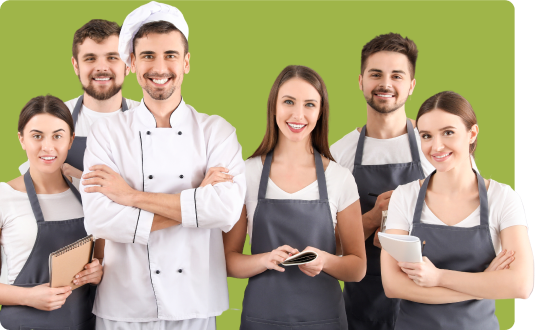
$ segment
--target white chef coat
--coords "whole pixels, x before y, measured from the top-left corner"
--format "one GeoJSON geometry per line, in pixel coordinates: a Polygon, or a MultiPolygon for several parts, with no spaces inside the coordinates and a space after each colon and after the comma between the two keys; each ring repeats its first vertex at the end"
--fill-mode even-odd
{"type": "Polygon", "coordinates": [[[101,193],[87,193],[81,188],[84,209],[86,231],[106,240],[103,279],[98,288],[93,313],[104,319],[129,322],[146,322],[160,320],[178,320],[216,316],[228,308],[227,280],[222,235],[233,227],[240,216],[246,191],[245,166],[234,128],[222,118],[199,113],[183,101],[170,116],[170,128],[156,128],[156,121],[143,102],[136,108],[96,122],[88,136],[84,162],[85,174],[92,165],[105,164],[122,176],[131,187],[140,191],[171,194],[180,193],[182,224],[150,233],[154,214],[143,210],[115,203],[101,193]],[[229,169],[234,181],[198,188],[209,168],[220,164],[229,169]]]}

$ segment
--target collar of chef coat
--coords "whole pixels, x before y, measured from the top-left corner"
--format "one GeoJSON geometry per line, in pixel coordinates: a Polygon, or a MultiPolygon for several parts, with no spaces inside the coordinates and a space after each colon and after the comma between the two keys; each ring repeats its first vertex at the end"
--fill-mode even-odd
{"type": "MultiPolygon", "coordinates": [[[[139,130],[143,130],[157,127],[156,119],[150,110],[146,106],[142,98],[140,105],[133,110],[135,110],[136,124],[136,128],[139,130]]],[[[171,128],[177,128],[181,127],[185,123],[186,123],[189,116],[190,110],[185,103],[183,98],[180,103],[176,109],[171,113],[170,118],[170,124],[171,128]]]]}

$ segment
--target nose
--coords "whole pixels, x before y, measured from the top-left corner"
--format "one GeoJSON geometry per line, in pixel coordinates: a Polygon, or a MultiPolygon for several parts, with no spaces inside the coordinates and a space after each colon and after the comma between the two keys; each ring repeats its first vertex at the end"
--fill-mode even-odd
{"type": "Polygon", "coordinates": [[[53,140],[52,138],[45,138],[42,140],[42,144],[41,147],[42,151],[49,153],[50,152],[54,149],[54,145],[53,140]]]}
{"type": "Polygon", "coordinates": [[[434,138],[432,142],[432,148],[435,152],[439,152],[443,150],[444,148],[444,146],[441,140],[441,137],[438,136],[434,138]]]}
{"type": "Polygon", "coordinates": [[[167,63],[166,62],[164,58],[158,57],[153,61],[153,72],[156,72],[160,74],[164,73],[168,73],[167,63]]]}
{"type": "Polygon", "coordinates": [[[95,69],[97,72],[98,73],[108,72],[110,71],[110,67],[106,57],[99,57],[96,63],[96,65],[95,69]]]}
{"type": "Polygon", "coordinates": [[[293,107],[292,108],[292,116],[293,120],[300,121],[302,121],[304,117],[304,109],[303,102],[299,102],[293,107]]]}
{"type": "Polygon", "coordinates": [[[392,86],[391,81],[392,81],[390,77],[387,75],[383,75],[383,76],[380,81],[379,86],[385,88],[391,88],[392,86]]]}

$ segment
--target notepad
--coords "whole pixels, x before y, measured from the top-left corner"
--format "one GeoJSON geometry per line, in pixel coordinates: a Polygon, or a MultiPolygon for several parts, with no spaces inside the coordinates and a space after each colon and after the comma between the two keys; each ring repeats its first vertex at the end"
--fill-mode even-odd
{"type": "Polygon", "coordinates": [[[421,243],[418,237],[414,236],[389,234],[379,232],[378,235],[381,246],[395,259],[400,262],[422,262],[421,243]]]}
{"type": "Polygon", "coordinates": [[[72,282],[75,275],[84,269],[84,266],[92,261],[94,250],[94,240],[92,235],[89,235],[50,254],[49,259],[49,264],[50,286],[53,288],[67,286],[71,286],[73,290],[81,286],[82,285],[76,285],[72,282]]]}
{"type": "Polygon", "coordinates": [[[314,260],[318,257],[318,253],[311,251],[305,251],[300,253],[299,253],[290,257],[286,259],[280,264],[284,266],[300,265],[308,263],[314,260]]]}

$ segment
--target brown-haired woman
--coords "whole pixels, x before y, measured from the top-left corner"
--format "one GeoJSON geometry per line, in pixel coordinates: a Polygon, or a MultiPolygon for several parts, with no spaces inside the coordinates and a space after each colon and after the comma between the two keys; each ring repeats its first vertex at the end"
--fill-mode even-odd
{"type": "Polygon", "coordinates": [[[347,329],[345,312],[342,294],[338,280],[349,281],[359,281],[364,277],[366,266],[364,241],[359,239],[363,233],[362,221],[357,188],[351,173],[334,162],[328,148],[328,124],[329,108],[326,88],[320,76],[312,69],[302,66],[288,66],[279,74],[272,87],[268,101],[267,130],[263,141],[256,151],[246,162],[247,193],[245,204],[240,219],[232,230],[223,236],[228,276],[250,279],[244,295],[241,329],[280,329],[303,326],[307,329],[347,329]],[[315,260],[302,265],[286,267],[279,266],[285,259],[300,251],[314,251],[319,255],[315,260]],[[334,228],[336,224],[343,247],[343,257],[336,256],[334,228]],[[251,238],[251,255],[243,255],[243,248],[247,232],[251,238]]]}
{"type": "MultiPolygon", "coordinates": [[[[67,178],[62,175],[61,169],[74,139],[74,126],[70,112],[61,99],[49,95],[32,98],[20,112],[18,131],[19,140],[29,159],[30,167],[26,174],[6,183],[0,183],[0,226],[1,244],[5,252],[8,266],[8,284],[0,284],[0,322],[6,329],[29,329],[34,328],[61,329],[94,329],[94,316],[92,312],[94,296],[94,288],[86,285],[72,291],[70,286],[55,288],[49,288],[49,269],[48,260],[49,254],[86,236],[86,232],[83,223],[83,212],[80,194],[67,178]]],[[[99,283],[102,276],[102,265],[95,259],[73,279],[74,284],[99,283]]],[[[99,247],[95,255],[103,254],[103,247],[99,247]]]]}
{"type": "Polygon", "coordinates": [[[416,236],[425,243],[423,263],[399,263],[383,250],[381,257],[383,283],[387,296],[402,299],[395,329],[500,329],[495,314],[494,299],[528,298],[533,288],[533,257],[527,233],[527,223],[520,198],[508,185],[484,179],[470,166],[470,155],[474,153],[479,129],[474,111],[468,101],[455,92],[443,92],[435,95],[423,103],[417,117],[417,126],[421,139],[421,149],[436,170],[422,182],[418,180],[398,187],[392,194],[388,210],[387,233],[416,236]]]}

